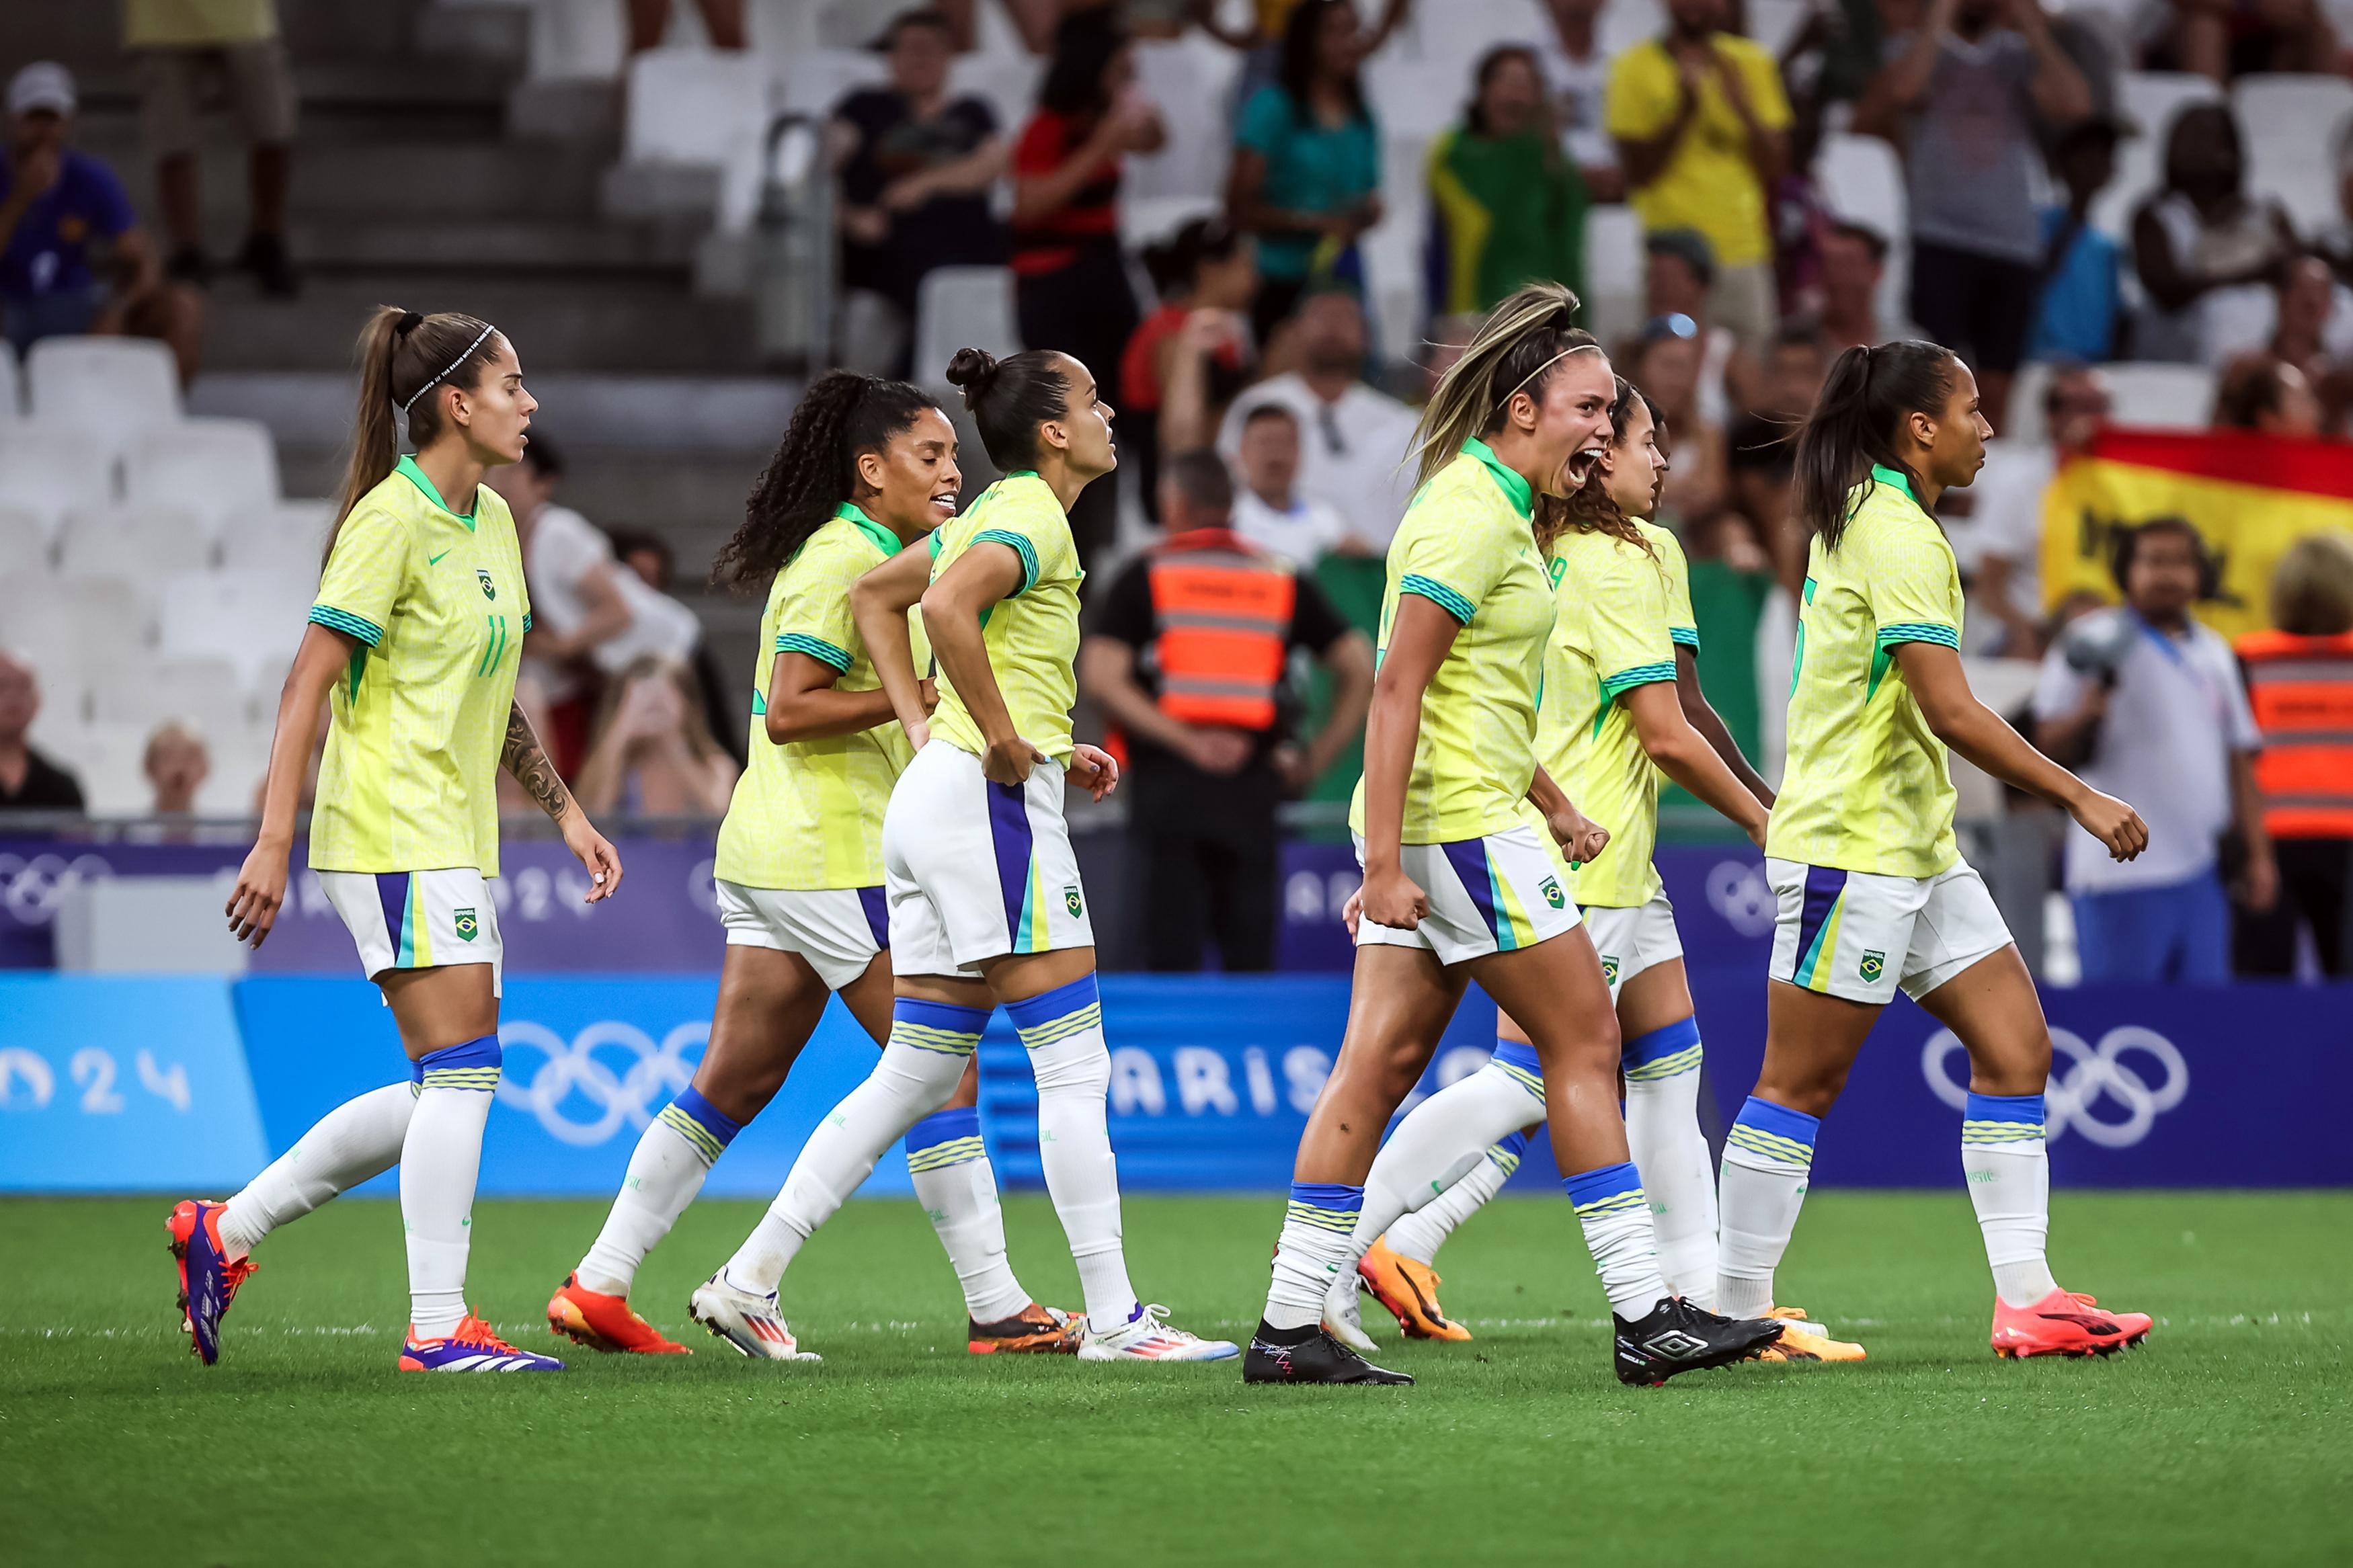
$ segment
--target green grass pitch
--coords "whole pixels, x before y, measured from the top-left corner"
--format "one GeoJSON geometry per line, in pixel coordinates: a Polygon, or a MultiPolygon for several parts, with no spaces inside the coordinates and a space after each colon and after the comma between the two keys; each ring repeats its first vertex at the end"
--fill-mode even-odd
{"type": "MultiPolygon", "coordinates": [[[[1738,1367],[1633,1391],[1609,1376],[1601,1297],[1564,1205],[1537,1199],[1498,1203],[1449,1248],[1445,1300],[1477,1342],[1395,1351],[1421,1384],[1408,1390],[1245,1389],[1236,1365],[1134,1367],[966,1355],[952,1277],[912,1204],[857,1203],[813,1242],[789,1281],[787,1312],[822,1365],[750,1364],[686,1322],[685,1297],[753,1223],[756,1205],[698,1204],[641,1277],[638,1303],[694,1356],[627,1361],[565,1348],[575,1370],[560,1377],[417,1378],[393,1371],[405,1312],[398,1213],[389,1202],[337,1205],[274,1237],[227,1324],[223,1363],[201,1368],[176,1328],[160,1200],[0,1201],[0,1559],[15,1563],[1221,1563],[1539,1562],[2061,1564],[2353,1562],[2353,1194],[2061,1194],[2053,1226],[2063,1279],[2158,1318],[2147,1349],[2105,1362],[1997,1363],[1985,1345],[1990,1299],[1977,1233],[1962,1195],[1816,1194],[1781,1279],[1789,1298],[1869,1344],[1863,1366],[1738,1367]]],[[[1279,1200],[1131,1198],[1125,1219],[1134,1278],[1184,1325],[1240,1339],[1256,1318],[1279,1200]]],[[[601,1218],[599,1204],[486,1202],[477,1209],[472,1294],[519,1343],[552,1349],[540,1310],[601,1218]]],[[[1008,1204],[1014,1262],[1032,1291],[1074,1305],[1075,1278],[1047,1202],[1025,1195],[1008,1204]]]]}

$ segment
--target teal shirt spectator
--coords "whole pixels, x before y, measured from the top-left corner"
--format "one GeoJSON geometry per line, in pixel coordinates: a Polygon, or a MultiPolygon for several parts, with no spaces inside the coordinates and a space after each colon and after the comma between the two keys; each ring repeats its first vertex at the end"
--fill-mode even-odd
{"type": "MultiPolygon", "coordinates": [[[[1280,83],[1261,87],[1245,106],[1237,131],[1237,144],[1261,154],[1268,165],[1261,197],[1271,207],[1318,214],[1344,212],[1378,194],[1381,179],[1379,133],[1369,115],[1357,115],[1337,128],[1324,125],[1302,110],[1280,83]]],[[[1272,233],[1261,236],[1258,268],[1265,278],[1288,281],[1304,280],[1314,268],[1319,239],[1312,235],[1272,233]]]]}
{"type": "MultiPolygon", "coordinates": [[[[2033,360],[2098,364],[2115,359],[2116,327],[2122,307],[2121,250],[2116,241],[2087,222],[2078,228],[2063,257],[2046,279],[2026,357],[2033,360]]],[[[2046,255],[2060,237],[2067,218],[2066,208],[2052,206],[2042,213],[2042,235],[2046,255]]]]}

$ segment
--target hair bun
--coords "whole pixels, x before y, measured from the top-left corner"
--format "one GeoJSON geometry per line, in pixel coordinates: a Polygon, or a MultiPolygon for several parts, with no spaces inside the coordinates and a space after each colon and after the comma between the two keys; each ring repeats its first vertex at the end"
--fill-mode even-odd
{"type": "Polygon", "coordinates": [[[967,408],[975,405],[998,371],[1001,362],[985,351],[968,347],[957,351],[945,368],[945,378],[948,384],[963,390],[967,408]]]}
{"type": "Polygon", "coordinates": [[[411,310],[404,310],[394,330],[396,335],[404,338],[423,324],[426,318],[420,313],[411,310]]]}

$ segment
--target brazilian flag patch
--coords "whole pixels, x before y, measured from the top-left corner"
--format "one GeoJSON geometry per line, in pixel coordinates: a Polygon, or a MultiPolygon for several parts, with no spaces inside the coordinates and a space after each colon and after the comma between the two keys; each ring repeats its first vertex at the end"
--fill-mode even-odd
{"type": "Polygon", "coordinates": [[[1864,952],[1859,962],[1859,973],[1862,979],[1868,983],[1875,983],[1883,973],[1884,962],[1884,952],[1876,950],[1864,952]]]}
{"type": "Polygon", "coordinates": [[[1540,890],[1549,907],[1556,910],[1565,908],[1565,896],[1556,879],[1547,877],[1540,886],[1540,890]]]}
{"type": "Polygon", "coordinates": [[[474,941],[480,930],[477,910],[472,908],[463,908],[453,910],[453,929],[460,939],[469,942],[474,941]]]}
{"type": "Polygon", "coordinates": [[[487,570],[478,568],[477,575],[486,600],[495,601],[496,594],[493,581],[487,570]]]}
{"type": "Polygon", "coordinates": [[[1620,972],[1620,959],[1614,956],[1602,955],[1601,963],[1607,983],[1613,986],[1617,984],[1620,972]]]}
{"type": "Polygon", "coordinates": [[[1063,889],[1066,907],[1070,914],[1075,919],[1083,915],[1083,905],[1080,888],[1076,885],[1069,885],[1063,889]]]}

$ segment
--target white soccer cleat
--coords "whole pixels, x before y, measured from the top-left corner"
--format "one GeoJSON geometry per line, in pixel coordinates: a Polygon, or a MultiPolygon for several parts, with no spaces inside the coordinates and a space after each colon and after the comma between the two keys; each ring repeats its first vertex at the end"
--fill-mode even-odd
{"type": "Polygon", "coordinates": [[[1335,1281],[1324,1305],[1324,1329],[1338,1342],[1361,1355],[1376,1352],[1379,1347],[1365,1331],[1361,1316],[1361,1279],[1354,1269],[1348,1269],[1343,1278],[1335,1281]]]}
{"type": "Polygon", "coordinates": [[[715,1274],[691,1294],[690,1317],[748,1358],[789,1362],[818,1362],[820,1355],[802,1350],[777,1310],[777,1296],[772,1292],[764,1296],[743,1291],[726,1282],[722,1274],[715,1274]]]}
{"type": "Polygon", "coordinates": [[[1099,1332],[1092,1321],[1077,1354],[1082,1361],[1205,1362],[1238,1357],[1240,1347],[1230,1342],[1203,1339],[1166,1323],[1164,1305],[1142,1305],[1134,1318],[1109,1330],[1099,1332]]]}

